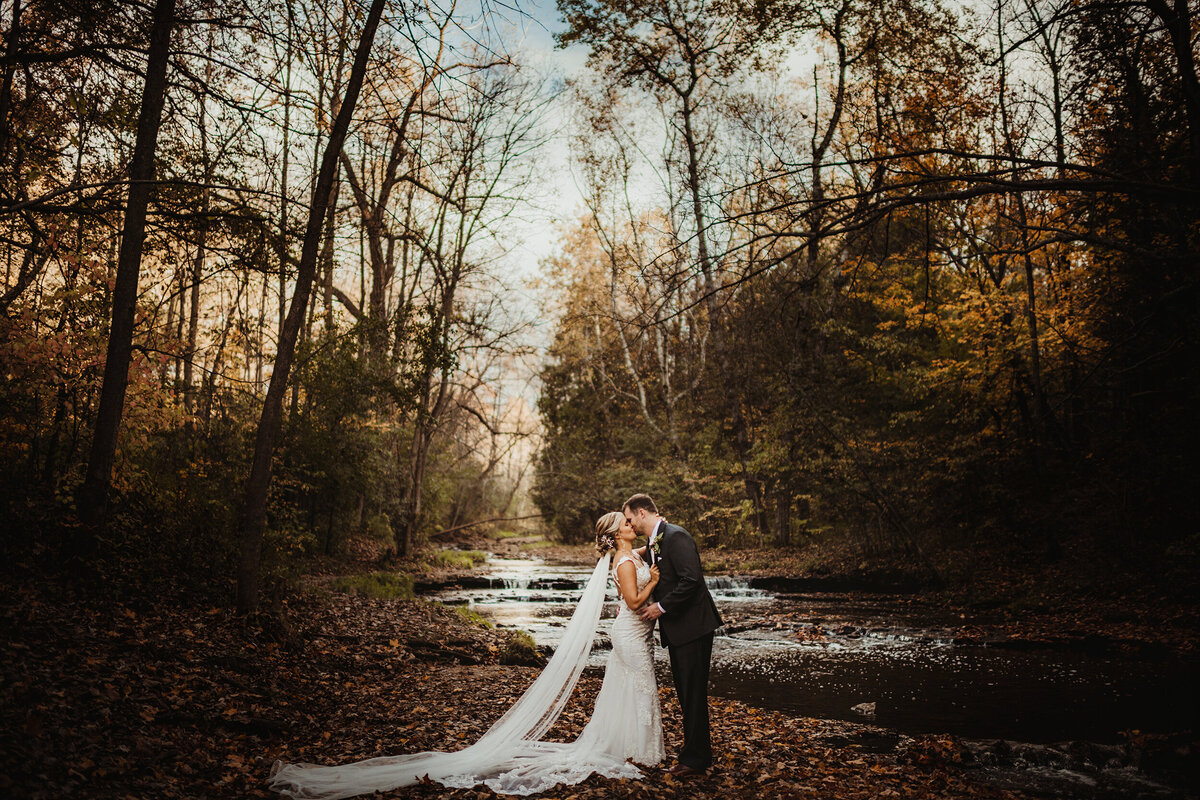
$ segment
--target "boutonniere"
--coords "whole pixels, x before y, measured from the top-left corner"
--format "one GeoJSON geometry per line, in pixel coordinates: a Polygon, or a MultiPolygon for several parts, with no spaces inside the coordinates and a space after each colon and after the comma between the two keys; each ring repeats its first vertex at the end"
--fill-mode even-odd
{"type": "Polygon", "coordinates": [[[653,542],[650,546],[651,550],[657,558],[660,555],[662,540],[663,537],[660,534],[653,542]]]}

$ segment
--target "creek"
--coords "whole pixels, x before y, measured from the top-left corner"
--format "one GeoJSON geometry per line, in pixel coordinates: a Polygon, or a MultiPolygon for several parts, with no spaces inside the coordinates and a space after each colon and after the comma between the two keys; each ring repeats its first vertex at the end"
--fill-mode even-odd
{"type": "MultiPolygon", "coordinates": [[[[1176,732],[1196,728],[1195,662],[1164,652],[1123,653],[1106,648],[1028,647],[1005,641],[964,644],[955,632],[971,621],[919,603],[907,595],[797,590],[805,585],[716,575],[707,582],[726,623],[714,642],[710,694],[803,716],[868,723],[882,730],[883,742],[926,733],[949,733],[970,740],[1002,740],[1023,746],[1049,745],[1038,758],[1026,747],[1023,767],[1062,774],[1049,791],[1058,795],[1065,780],[1068,796],[1108,797],[1103,767],[1121,767],[1112,796],[1174,796],[1171,791],[1132,773],[1114,755],[1125,731],[1176,732]],[[1066,756],[1057,764],[1055,754],[1072,752],[1068,743],[1089,742],[1101,762],[1089,775],[1082,760],[1066,756]],[[874,704],[874,714],[865,713],[862,704],[874,704]]],[[[489,575],[431,593],[430,598],[449,604],[465,604],[498,627],[526,629],[538,644],[553,649],[592,570],[584,567],[492,558],[489,575]]],[[[617,609],[615,591],[611,586],[590,667],[601,668],[607,656],[607,630],[617,609]]],[[[666,650],[656,649],[660,685],[670,682],[666,650]]],[[[1012,776],[999,769],[996,781],[1003,784],[1012,776]]],[[[1027,779],[1012,785],[1029,790],[1027,779]]]]}

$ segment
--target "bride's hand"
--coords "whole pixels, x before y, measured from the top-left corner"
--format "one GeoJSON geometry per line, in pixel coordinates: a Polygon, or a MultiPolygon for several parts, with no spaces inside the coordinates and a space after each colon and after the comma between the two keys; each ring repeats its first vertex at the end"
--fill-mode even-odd
{"type": "Polygon", "coordinates": [[[650,584],[658,584],[660,577],[659,568],[655,565],[650,567],[650,584]]]}

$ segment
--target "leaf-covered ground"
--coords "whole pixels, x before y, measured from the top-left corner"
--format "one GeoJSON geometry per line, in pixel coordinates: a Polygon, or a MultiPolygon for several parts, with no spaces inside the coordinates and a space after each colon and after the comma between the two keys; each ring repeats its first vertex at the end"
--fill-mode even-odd
{"type": "MultiPolygon", "coordinates": [[[[429,749],[457,749],[477,738],[534,679],[538,668],[499,664],[507,634],[474,626],[450,610],[418,600],[374,600],[339,594],[307,593],[291,601],[279,615],[248,622],[223,609],[180,609],[163,604],[121,605],[77,594],[70,583],[39,580],[0,588],[0,626],[5,650],[0,669],[0,752],[4,752],[0,796],[18,798],[269,798],[265,782],[274,759],[330,763],[429,749]]],[[[899,754],[877,754],[851,743],[844,726],[757,710],[735,701],[712,700],[716,766],[705,778],[682,781],[653,774],[640,781],[593,778],[543,795],[558,798],[652,797],[656,798],[803,797],[838,798],[996,798],[1021,796],[982,785],[954,766],[959,752],[953,740],[927,736],[899,754]]],[[[551,737],[569,740],[583,727],[599,685],[599,677],[586,675],[551,737]]],[[[452,790],[428,784],[391,792],[394,797],[489,797],[490,790],[452,790]]],[[[661,689],[669,753],[680,741],[678,708],[669,687],[661,689]]]]}

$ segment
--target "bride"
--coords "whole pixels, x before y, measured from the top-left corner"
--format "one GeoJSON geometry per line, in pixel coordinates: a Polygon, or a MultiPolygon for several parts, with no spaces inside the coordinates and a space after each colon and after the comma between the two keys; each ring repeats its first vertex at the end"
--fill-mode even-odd
{"type": "Polygon", "coordinates": [[[596,521],[596,545],[600,558],[553,657],[522,697],[474,744],[458,752],[430,752],[373,758],[351,764],[328,766],[275,762],[270,779],[270,787],[297,800],[333,800],[415,784],[425,777],[449,787],[468,788],[483,783],[499,794],[533,794],[561,784],[577,784],[594,773],[609,777],[641,778],[642,772],[630,762],[653,766],[664,758],[661,714],[653,665],[653,623],[642,619],[636,611],[647,602],[659,578],[657,567],[648,566],[631,546],[637,535],[622,513],[610,512],[596,521]],[[588,658],[610,571],[620,591],[620,609],[611,629],[612,648],[591,719],[575,741],[567,744],[541,741],[567,702],[588,658]]]}

